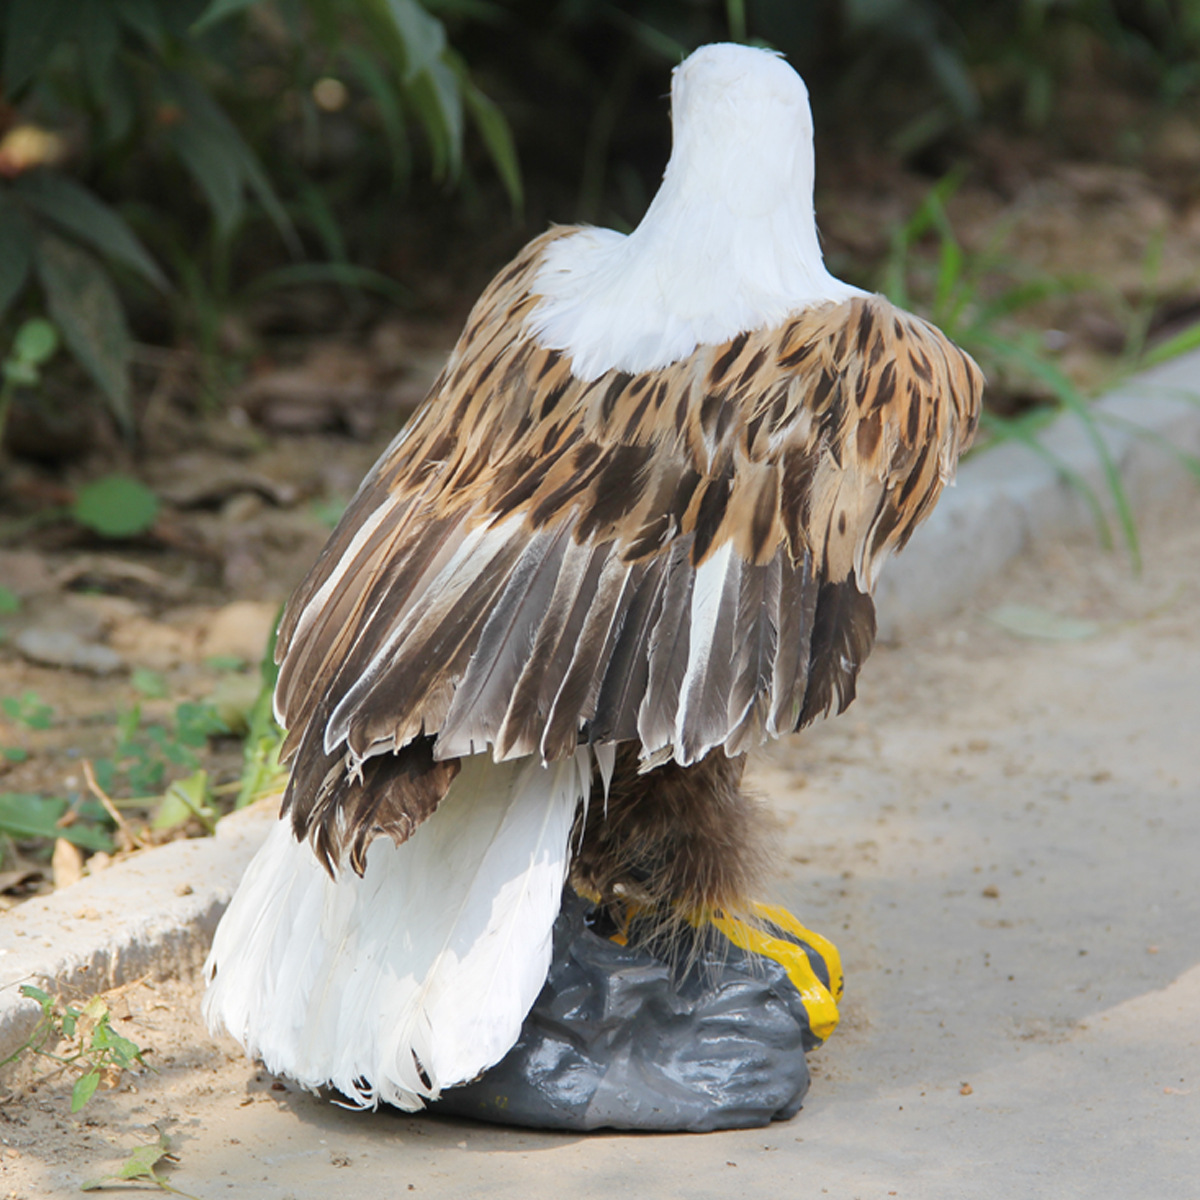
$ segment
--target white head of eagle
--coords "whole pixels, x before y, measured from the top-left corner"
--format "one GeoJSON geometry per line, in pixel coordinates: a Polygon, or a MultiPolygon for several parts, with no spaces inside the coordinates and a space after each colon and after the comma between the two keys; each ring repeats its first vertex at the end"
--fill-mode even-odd
{"type": "Polygon", "coordinates": [[[661,186],[638,227],[627,236],[605,229],[591,229],[550,246],[536,283],[544,298],[533,320],[540,340],[571,355],[575,375],[590,381],[612,368],[633,372],[660,368],[691,353],[698,344],[720,344],[743,332],[777,324],[806,306],[863,294],[829,274],[823,263],[813,209],[814,168],[812,119],[807,90],[799,75],[778,54],[745,46],[719,44],[702,47],[675,69],[672,86],[673,147],[661,186]]]}

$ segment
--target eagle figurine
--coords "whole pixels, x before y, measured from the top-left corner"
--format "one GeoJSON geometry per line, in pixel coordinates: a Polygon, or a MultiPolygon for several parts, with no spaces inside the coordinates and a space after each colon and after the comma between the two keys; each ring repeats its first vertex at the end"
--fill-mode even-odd
{"type": "Polygon", "coordinates": [[[738,944],[773,952],[762,925],[796,929],[825,948],[833,979],[819,980],[805,961],[790,966],[819,1037],[834,1027],[840,978],[835,952],[781,911],[756,905],[768,838],[756,805],[740,788],[746,750],[848,705],[874,636],[873,586],[882,565],[931,511],[977,425],[983,378],[973,361],[930,324],[828,273],[815,229],[813,130],[806,86],[780,55],[737,45],[707,45],[689,56],[672,75],[673,148],[660,189],[634,232],[557,226],[528,244],[485,290],[427,399],[372,469],[287,609],[278,634],[276,707],[291,771],[281,813],[219,925],[207,968],[206,1018],[268,1067],[312,1088],[330,1084],[355,1103],[415,1109],[496,1063],[511,1049],[547,976],[565,882],[604,910],[719,926],[738,944]]]}

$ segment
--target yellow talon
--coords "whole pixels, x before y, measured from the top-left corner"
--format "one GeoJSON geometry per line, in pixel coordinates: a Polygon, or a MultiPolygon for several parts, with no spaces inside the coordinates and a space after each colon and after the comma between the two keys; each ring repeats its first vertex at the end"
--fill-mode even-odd
{"type": "MultiPolygon", "coordinates": [[[[841,998],[844,982],[840,956],[836,948],[829,940],[801,925],[791,913],[779,906],[754,903],[750,906],[752,915],[799,939],[816,951],[825,964],[831,982],[828,988],[816,973],[804,948],[785,938],[773,936],[755,924],[706,907],[689,913],[687,920],[696,929],[709,922],[738,948],[772,959],[781,965],[801,996],[813,1035],[823,1041],[831,1035],[839,1023],[837,1000],[841,998]]],[[[608,937],[610,941],[623,947],[628,945],[632,922],[649,910],[645,906],[627,900],[621,907],[620,927],[608,937]]],[[[592,903],[600,903],[599,895],[577,887],[579,894],[592,903]]]]}
{"type": "Polygon", "coordinates": [[[820,953],[828,965],[834,994],[822,982],[815,972],[804,949],[785,939],[773,937],[745,921],[713,913],[707,917],[720,932],[739,948],[773,959],[783,967],[803,1000],[812,1033],[821,1040],[827,1039],[837,1026],[839,1017],[835,996],[841,997],[842,975],[839,955],[831,943],[801,926],[786,910],[777,907],[755,904],[752,911],[777,926],[800,937],[820,953]]]}
{"type": "Polygon", "coordinates": [[[624,912],[618,930],[609,937],[610,941],[623,947],[628,945],[630,929],[634,920],[647,910],[643,906],[630,902],[624,905],[624,912]]]}
{"type": "Polygon", "coordinates": [[[844,976],[839,952],[832,942],[823,936],[801,925],[792,914],[782,907],[755,903],[751,905],[754,914],[764,918],[779,928],[796,936],[816,950],[826,964],[834,999],[840,999],[844,989],[844,976]]]}

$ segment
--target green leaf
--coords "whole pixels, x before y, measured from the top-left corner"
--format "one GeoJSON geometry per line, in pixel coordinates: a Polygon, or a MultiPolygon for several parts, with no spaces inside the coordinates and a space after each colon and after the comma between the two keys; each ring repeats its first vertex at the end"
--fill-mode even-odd
{"type": "Polygon", "coordinates": [[[4,18],[4,53],[2,69],[6,99],[11,102],[26,85],[37,76],[71,24],[73,0],[9,0],[4,18]]]}
{"type": "Polygon", "coordinates": [[[36,794],[0,792],[0,830],[18,838],[63,838],[85,848],[110,852],[113,848],[112,840],[103,830],[79,822],[59,828],[56,823],[67,809],[65,800],[42,797],[36,794]]]}
{"type": "Polygon", "coordinates": [[[446,47],[445,29],[441,22],[430,14],[415,0],[364,0],[363,7],[372,11],[389,26],[395,37],[386,39],[384,46],[400,50],[400,56],[395,65],[406,83],[411,82],[435,64],[446,47]]]}
{"type": "Polygon", "coordinates": [[[339,265],[348,265],[348,258],[345,235],[322,189],[305,180],[300,187],[299,203],[301,211],[311,223],[320,238],[328,258],[339,265]]]}
{"type": "Polygon", "coordinates": [[[146,1177],[157,1178],[153,1169],[162,1158],[168,1153],[169,1145],[165,1135],[161,1135],[158,1143],[136,1148],[117,1173],[124,1179],[133,1179],[146,1177]]]}
{"type": "Polygon", "coordinates": [[[108,793],[112,793],[116,770],[115,762],[108,758],[99,758],[93,761],[93,769],[101,789],[108,793]]]}
{"type": "Polygon", "coordinates": [[[0,614],[16,614],[20,609],[21,605],[19,597],[12,591],[0,584],[0,614]]]}
{"type": "Polygon", "coordinates": [[[155,287],[165,291],[169,289],[167,279],[144,246],[119,214],[69,177],[50,170],[40,170],[21,177],[14,183],[14,190],[34,209],[108,258],[129,267],[155,287]]]}
{"type": "Polygon", "coordinates": [[[20,988],[20,994],[25,997],[34,1000],[41,1005],[44,1009],[48,1009],[53,1003],[52,998],[48,993],[34,985],[28,984],[23,984],[20,988]]]}
{"type": "Polygon", "coordinates": [[[220,136],[194,119],[186,119],[168,131],[167,139],[203,192],[213,215],[219,236],[227,237],[240,225],[244,214],[244,185],[237,160],[222,143],[220,136]]]}
{"type": "Polygon", "coordinates": [[[979,97],[963,59],[934,37],[923,38],[923,47],[930,70],[961,118],[968,120],[974,119],[979,113],[980,103],[979,97]]]}
{"type": "Polygon", "coordinates": [[[128,773],[129,785],[135,795],[144,796],[150,796],[161,790],[162,785],[165,774],[165,764],[161,761],[152,761],[145,757],[142,761],[130,768],[128,773]]]}
{"type": "Polygon", "coordinates": [[[100,1081],[100,1073],[94,1069],[78,1079],[72,1091],[70,1111],[75,1114],[86,1105],[95,1092],[100,1081]]]}
{"type": "Polygon", "coordinates": [[[21,387],[35,387],[40,379],[40,374],[36,368],[15,359],[9,359],[0,364],[0,371],[5,381],[21,387]]]}
{"type": "Polygon", "coordinates": [[[154,698],[165,698],[168,694],[168,685],[163,675],[147,668],[139,667],[132,671],[130,681],[133,687],[143,695],[154,698]]]}
{"type": "Polygon", "coordinates": [[[102,1027],[107,1059],[114,1065],[123,1071],[132,1067],[134,1063],[144,1063],[143,1052],[137,1044],[113,1030],[106,1021],[102,1027]]]}
{"type": "Polygon", "coordinates": [[[245,664],[244,660],[238,656],[225,654],[226,655],[213,655],[204,660],[206,666],[217,671],[236,671],[241,669],[245,664]]]}
{"type": "Polygon", "coordinates": [[[1007,604],[996,607],[987,613],[988,619],[1016,635],[1024,638],[1054,640],[1078,640],[1093,636],[1100,631],[1100,625],[1094,621],[1060,615],[1039,607],[1019,604],[1007,604]]]}
{"type": "Polygon", "coordinates": [[[0,319],[20,294],[28,279],[32,262],[32,231],[27,217],[17,206],[4,201],[0,206],[0,319]]]}
{"type": "Polygon", "coordinates": [[[391,152],[393,184],[402,182],[408,178],[411,170],[409,143],[400,98],[392,82],[372,56],[357,46],[350,46],[345,52],[350,65],[376,105],[391,152]]]}
{"type": "Polygon", "coordinates": [[[152,822],[153,828],[160,830],[175,828],[194,816],[211,829],[214,823],[216,814],[209,800],[208,772],[197,769],[193,774],[170,785],[156,811],[152,822]]]}
{"type": "Polygon", "coordinates": [[[162,20],[160,5],[153,0],[116,0],[115,7],[121,18],[128,27],[141,35],[150,46],[157,51],[162,51],[167,36],[167,32],[162,20]]]}
{"type": "Polygon", "coordinates": [[[93,96],[103,105],[109,102],[112,89],[112,68],[119,45],[121,33],[119,18],[107,0],[83,0],[78,6],[77,28],[76,33],[81,52],[82,67],[93,96]]]}
{"type": "Polygon", "coordinates": [[[243,192],[248,188],[256,197],[290,249],[297,254],[300,248],[291,220],[275,192],[258,158],[221,107],[192,78],[177,74],[170,79],[170,91],[182,110],[184,119],[170,129],[168,138],[207,197],[217,219],[218,231],[226,237],[240,224],[243,212],[243,192]]]}
{"type": "Polygon", "coordinates": [[[82,1191],[100,1190],[112,1184],[144,1179],[155,1183],[164,1190],[181,1195],[187,1195],[170,1186],[154,1169],[163,1158],[171,1159],[169,1139],[161,1133],[156,1143],[136,1148],[122,1165],[117,1173],[88,1180],[79,1185],[82,1191]]]}
{"type": "Polygon", "coordinates": [[[520,210],[523,203],[523,191],[521,173],[514,142],[508,122],[495,104],[470,81],[465,81],[464,98],[471,115],[508,194],[513,210],[520,210]]]}
{"type": "Polygon", "coordinates": [[[111,474],[80,489],[71,508],[71,515],[80,524],[106,537],[119,538],[140,534],[152,527],[158,515],[158,500],[152,491],[135,479],[121,474],[111,474]]]}
{"type": "Polygon", "coordinates": [[[159,831],[175,829],[187,822],[194,814],[194,810],[175,785],[171,785],[167,790],[155,809],[151,827],[159,831]]]}
{"type": "Polygon", "coordinates": [[[165,763],[180,766],[195,768],[198,764],[198,760],[188,746],[198,744],[181,737],[172,738],[162,726],[152,725],[147,728],[146,735],[165,763]]]}
{"type": "Polygon", "coordinates": [[[451,68],[439,61],[415,80],[410,87],[409,95],[426,130],[433,159],[433,175],[439,179],[456,177],[460,169],[463,128],[462,98],[457,77],[451,68]]]}
{"type": "Polygon", "coordinates": [[[42,701],[35,691],[27,690],[18,697],[5,697],[0,700],[0,709],[9,719],[23,724],[32,729],[45,730],[51,727],[54,715],[54,709],[42,701]]]}
{"type": "Polygon", "coordinates": [[[0,757],[2,757],[7,761],[15,763],[20,763],[26,761],[30,757],[27,751],[18,747],[0,747],[0,757]]]}
{"type": "Polygon", "coordinates": [[[103,391],[115,416],[127,433],[132,431],[133,421],[129,394],[128,365],[131,343],[122,307],[107,272],[91,255],[55,236],[43,234],[36,241],[36,262],[50,313],[71,352],[103,391]]]}
{"type": "Polygon", "coordinates": [[[197,748],[205,745],[210,736],[227,733],[228,729],[214,706],[208,703],[184,702],[177,706],[175,715],[177,736],[180,743],[184,745],[197,748]]]}
{"type": "Polygon", "coordinates": [[[211,27],[257,4],[260,0],[213,0],[198,19],[191,25],[191,34],[196,35],[202,33],[211,27]]]}
{"type": "Polygon", "coordinates": [[[23,323],[18,329],[13,341],[13,354],[23,364],[39,368],[52,357],[59,345],[58,331],[53,324],[43,318],[31,318],[23,323]]]}
{"type": "Polygon", "coordinates": [[[257,799],[280,780],[282,773],[278,758],[284,735],[274,718],[273,697],[280,667],[275,660],[275,648],[282,611],[281,607],[259,667],[261,684],[258,696],[250,713],[249,728],[243,747],[243,765],[239,791],[235,804],[235,808],[241,808],[257,799]]]}
{"type": "Polygon", "coordinates": [[[614,24],[623,29],[631,38],[652,54],[659,57],[668,63],[677,64],[688,54],[689,48],[650,22],[625,13],[614,5],[606,6],[605,15],[614,24]]]}
{"type": "Polygon", "coordinates": [[[111,73],[103,89],[97,131],[97,149],[104,150],[112,148],[115,153],[117,147],[129,137],[132,131],[140,102],[138,85],[141,81],[135,75],[122,71],[116,71],[111,73]]]}
{"type": "Polygon", "coordinates": [[[140,704],[136,704],[129,709],[119,714],[117,720],[117,729],[118,753],[127,753],[127,745],[131,744],[137,732],[141,719],[141,709],[140,704]]]}

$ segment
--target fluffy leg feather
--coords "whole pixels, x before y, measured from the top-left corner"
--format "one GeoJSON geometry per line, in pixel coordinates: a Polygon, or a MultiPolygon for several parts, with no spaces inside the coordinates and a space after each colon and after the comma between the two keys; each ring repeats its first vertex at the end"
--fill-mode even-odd
{"type": "Polygon", "coordinates": [[[730,758],[716,750],[691,767],[668,764],[644,771],[634,744],[618,748],[605,807],[597,804],[576,820],[583,825],[570,877],[576,889],[605,908],[617,941],[648,939],[660,949],[685,922],[699,929],[710,925],[735,945],[783,964],[803,999],[813,1034],[823,1040],[836,1028],[842,981],[840,961],[832,944],[800,925],[787,911],[753,902],[768,866],[768,820],[760,807],[740,790],[745,757],[730,758]],[[824,964],[824,977],[817,972],[807,953],[792,938],[811,946],[824,964]]]}
{"type": "Polygon", "coordinates": [[[718,749],[688,768],[669,763],[642,772],[636,742],[618,747],[605,805],[593,804],[587,812],[572,869],[572,883],[581,893],[595,895],[606,904],[627,903],[684,919],[708,909],[744,909],[759,887],[768,862],[766,818],[760,806],[740,790],[745,757],[730,758],[718,749]]]}

